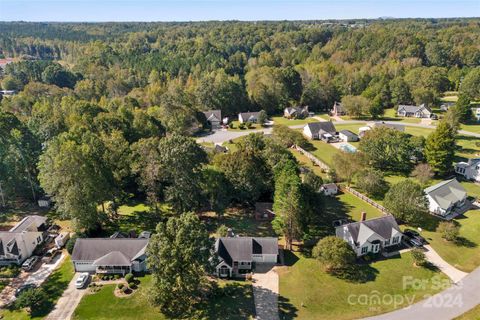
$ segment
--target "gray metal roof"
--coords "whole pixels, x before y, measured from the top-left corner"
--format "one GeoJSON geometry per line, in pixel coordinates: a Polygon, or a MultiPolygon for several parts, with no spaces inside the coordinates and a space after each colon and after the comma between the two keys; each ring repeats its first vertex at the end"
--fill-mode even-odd
{"type": "Polygon", "coordinates": [[[342,130],[338,132],[346,136],[351,137],[358,137],[357,134],[356,134],[349,130],[342,130]]]}
{"type": "MultiPolygon", "coordinates": [[[[113,239],[109,238],[80,238],[76,241],[72,256],[72,261],[95,261],[114,252],[119,252],[131,261],[145,253],[146,246],[148,245],[149,239],[127,238],[117,238],[113,239]]],[[[108,258],[119,258],[118,253],[108,258]]]]}
{"type": "Polygon", "coordinates": [[[232,261],[252,261],[252,254],[278,254],[278,239],[273,237],[222,237],[217,240],[216,250],[219,256],[222,259],[230,265],[231,265],[232,261]]]}
{"type": "Polygon", "coordinates": [[[24,218],[17,224],[12,228],[11,227],[10,232],[22,232],[33,224],[35,224],[36,228],[46,223],[47,219],[47,217],[36,215],[31,215],[24,218]]]}
{"type": "Polygon", "coordinates": [[[348,239],[345,233],[346,230],[350,234],[353,240],[357,245],[362,245],[373,233],[377,234],[384,239],[390,239],[392,235],[393,230],[401,232],[399,227],[395,219],[392,215],[388,215],[376,218],[363,221],[356,222],[336,227],[336,235],[344,239],[348,239]]]}
{"type": "Polygon", "coordinates": [[[323,131],[327,133],[334,134],[336,133],[336,129],[332,122],[330,121],[326,121],[324,122],[316,122],[308,123],[307,125],[312,133],[313,134],[317,134],[321,131],[323,131]]]}
{"type": "Polygon", "coordinates": [[[129,266],[132,264],[130,259],[125,256],[122,252],[117,251],[113,251],[105,255],[98,259],[93,262],[93,266],[129,266]]]}
{"type": "Polygon", "coordinates": [[[437,184],[432,186],[425,189],[424,192],[434,199],[436,202],[442,209],[446,210],[456,203],[466,198],[467,194],[465,189],[454,177],[454,179],[443,181],[437,184]]]}

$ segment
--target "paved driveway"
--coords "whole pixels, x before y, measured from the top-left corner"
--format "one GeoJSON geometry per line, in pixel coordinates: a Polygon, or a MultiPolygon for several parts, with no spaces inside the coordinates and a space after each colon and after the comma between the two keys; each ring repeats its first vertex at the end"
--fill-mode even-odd
{"type": "Polygon", "coordinates": [[[425,255],[428,261],[437,267],[451,279],[455,284],[467,276],[467,273],[459,270],[454,267],[441,258],[435,250],[429,245],[425,245],[425,255]]]}
{"type": "Polygon", "coordinates": [[[279,320],[278,307],[279,277],[273,265],[256,265],[255,272],[253,275],[253,290],[256,315],[256,320],[279,320]]]}
{"type": "Polygon", "coordinates": [[[76,273],[61,297],[58,301],[55,307],[45,319],[46,320],[66,320],[70,319],[73,313],[83,297],[87,291],[87,286],[82,289],[76,289],[75,282],[79,275],[79,273],[76,273]]]}

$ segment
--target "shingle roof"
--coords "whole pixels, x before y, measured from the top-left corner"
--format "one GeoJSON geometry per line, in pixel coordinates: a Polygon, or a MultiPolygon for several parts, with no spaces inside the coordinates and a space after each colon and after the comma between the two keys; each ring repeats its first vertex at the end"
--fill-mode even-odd
{"type": "Polygon", "coordinates": [[[431,113],[431,111],[427,106],[426,108],[425,104],[422,104],[418,106],[408,105],[399,105],[398,111],[402,109],[406,111],[404,112],[411,113],[415,113],[420,110],[423,109],[427,110],[426,111],[431,113]]]}
{"type": "Polygon", "coordinates": [[[334,134],[336,133],[336,129],[332,122],[330,121],[326,121],[324,122],[316,122],[308,123],[307,125],[312,133],[312,134],[316,134],[320,132],[321,130],[327,133],[334,134]]]}
{"type": "Polygon", "coordinates": [[[244,121],[248,121],[251,117],[255,118],[259,118],[258,117],[259,112],[247,112],[245,113],[240,113],[239,115],[241,116],[244,121]]]}
{"type": "Polygon", "coordinates": [[[467,194],[465,189],[454,177],[454,179],[443,181],[437,184],[432,186],[425,189],[424,192],[434,199],[435,201],[442,209],[446,210],[452,206],[453,204],[462,200],[466,197],[467,194]]]}
{"type": "MultiPolygon", "coordinates": [[[[94,261],[110,254],[116,251],[122,254],[131,261],[143,254],[150,239],[126,238],[118,238],[114,239],[108,238],[80,238],[76,241],[72,256],[72,261],[94,261]]],[[[118,258],[119,254],[116,254],[112,257],[118,258]]]]}
{"type": "Polygon", "coordinates": [[[211,110],[203,112],[208,121],[215,120],[221,121],[222,120],[221,115],[221,110],[211,110]]]}
{"type": "Polygon", "coordinates": [[[118,251],[113,251],[101,257],[93,262],[93,266],[129,266],[132,264],[130,259],[129,259],[122,253],[118,251]]]}
{"type": "Polygon", "coordinates": [[[392,215],[387,215],[382,217],[351,223],[346,225],[340,226],[336,228],[336,232],[337,236],[346,239],[345,231],[345,227],[350,234],[353,240],[356,244],[361,245],[373,234],[375,233],[385,239],[390,239],[392,235],[392,231],[395,230],[401,232],[395,219],[392,215]]]}
{"type": "Polygon", "coordinates": [[[278,254],[278,239],[271,237],[220,237],[217,242],[217,252],[220,258],[222,259],[231,266],[232,261],[252,261],[252,254],[278,254]]]}
{"type": "Polygon", "coordinates": [[[35,224],[35,227],[38,227],[46,223],[47,219],[47,217],[36,215],[30,215],[21,220],[21,221],[12,228],[11,227],[10,232],[21,232],[25,230],[33,224],[35,224]]]}
{"type": "Polygon", "coordinates": [[[342,130],[338,133],[340,133],[346,136],[351,137],[358,137],[357,135],[349,130],[342,130]]]}

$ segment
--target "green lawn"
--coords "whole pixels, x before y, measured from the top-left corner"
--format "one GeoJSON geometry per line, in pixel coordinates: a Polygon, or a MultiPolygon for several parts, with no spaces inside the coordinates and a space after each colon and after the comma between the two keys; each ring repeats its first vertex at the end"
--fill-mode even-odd
{"type": "Polygon", "coordinates": [[[311,151],[312,154],[316,156],[316,157],[330,166],[332,165],[333,161],[332,159],[334,154],[341,152],[340,150],[334,147],[329,144],[322,141],[316,140],[310,140],[309,142],[312,144],[315,149],[314,151],[311,151]]]}
{"type": "MultiPolygon", "coordinates": [[[[78,320],[105,320],[109,319],[126,320],[134,319],[151,320],[167,319],[158,309],[150,305],[148,301],[148,288],[151,284],[151,276],[147,276],[139,278],[141,282],[138,291],[128,297],[120,298],[114,296],[115,285],[106,285],[97,293],[84,296],[74,314],[73,319],[78,320]]],[[[220,283],[221,293],[214,299],[205,303],[201,308],[206,319],[252,319],[254,315],[253,295],[250,283],[230,281],[220,283]]]]}
{"type": "Polygon", "coordinates": [[[318,120],[314,118],[310,117],[308,117],[304,119],[289,119],[285,118],[282,116],[275,116],[270,119],[274,121],[274,125],[284,125],[288,126],[305,124],[307,123],[314,122],[318,122],[318,120]]]}
{"type": "Polygon", "coordinates": [[[476,320],[480,319],[480,305],[478,305],[466,313],[458,317],[454,319],[456,320],[476,320]]]}
{"type": "Polygon", "coordinates": [[[383,215],[379,210],[362,200],[350,193],[346,192],[344,193],[340,193],[335,197],[326,197],[325,202],[326,207],[325,211],[335,216],[336,215],[340,218],[347,217],[354,221],[359,221],[361,216],[361,212],[366,212],[368,219],[379,217],[383,215]]]}
{"type": "Polygon", "coordinates": [[[298,151],[294,149],[290,149],[291,153],[295,156],[301,167],[302,166],[308,167],[311,170],[317,175],[325,179],[327,175],[322,170],[319,166],[313,164],[313,162],[304,155],[298,151]]]}
{"type": "Polygon", "coordinates": [[[480,123],[476,122],[478,123],[464,124],[461,125],[461,130],[463,130],[476,133],[480,133],[480,123]]]}
{"type": "Polygon", "coordinates": [[[61,296],[73,277],[74,273],[73,265],[69,255],[62,263],[60,267],[53,272],[44,283],[41,287],[47,292],[48,300],[44,307],[36,314],[34,316],[30,317],[26,311],[22,310],[5,310],[0,313],[4,318],[10,320],[43,319],[53,308],[56,302],[61,296]]]}
{"type": "MultiPolygon", "coordinates": [[[[437,280],[448,282],[447,278],[442,273],[425,268],[414,267],[411,255],[407,253],[399,256],[365,265],[361,265],[357,269],[361,281],[354,282],[340,279],[323,272],[319,262],[311,258],[307,258],[299,254],[291,255],[289,259],[293,266],[283,267],[279,269],[280,281],[280,292],[279,301],[283,319],[356,319],[395,310],[394,304],[384,303],[375,305],[375,300],[370,304],[359,303],[359,297],[367,297],[378,296],[385,301],[393,295],[399,299],[404,298],[416,301],[422,300],[426,295],[441,291],[427,284],[425,288],[414,290],[411,286],[403,287],[403,277],[413,277],[414,279],[430,281],[435,275],[437,280]]],[[[407,303],[405,299],[395,307],[397,308],[405,307],[407,303]]]]}

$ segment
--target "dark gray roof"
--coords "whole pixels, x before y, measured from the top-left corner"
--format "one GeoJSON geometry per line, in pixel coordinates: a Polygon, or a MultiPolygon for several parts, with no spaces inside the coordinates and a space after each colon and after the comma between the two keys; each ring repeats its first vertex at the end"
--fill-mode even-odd
{"type": "Polygon", "coordinates": [[[340,133],[346,136],[351,137],[358,137],[357,134],[354,133],[349,130],[342,130],[338,133],[340,133]]]}
{"type": "Polygon", "coordinates": [[[429,113],[431,113],[431,110],[424,104],[422,104],[418,106],[408,105],[399,105],[398,111],[403,110],[408,113],[415,113],[423,109],[429,113]]]}
{"type": "Polygon", "coordinates": [[[454,179],[443,181],[437,184],[432,186],[425,189],[424,192],[434,199],[439,206],[443,209],[446,210],[456,203],[463,200],[467,195],[465,188],[454,178],[454,179]]]}
{"type": "Polygon", "coordinates": [[[94,267],[95,266],[129,266],[132,264],[130,259],[127,257],[121,252],[117,251],[113,251],[101,257],[93,262],[94,267]]]}
{"type": "Polygon", "coordinates": [[[213,120],[215,120],[214,118],[219,121],[220,121],[222,120],[221,115],[221,110],[211,110],[203,112],[208,121],[213,120]]]}
{"type": "Polygon", "coordinates": [[[330,121],[326,121],[324,122],[316,122],[308,123],[307,125],[312,133],[313,134],[317,134],[321,131],[323,131],[327,133],[334,134],[336,133],[336,129],[332,122],[330,121]]]}
{"type": "MultiPolygon", "coordinates": [[[[116,251],[122,254],[131,261],[143,254],[150,239],[126,238],[118,238],[114,239],[108,238],[80,238],[76,241],[72,256],[72,261],[94,261],[110,254],[111,253],[116,251]]],[[[116,253],[113,257],[120,257],[116,253]]]]}
{"type": "Polygon", "coordinates": [[[338,102],[335,102],[334,105],[334,107],[333,107],[336,111],[337,112],[344,112],[344,109],[342,103],[338,102]]]}
{"type": "Polygon", "coordinates": [[[35,224],[35,227],[39,227],[45,224],[46,224],[47,218],[47,217],[36,215],[31,215],[24,218],[16,225],[12,228],[11,227],[10,232],[21,232],[25,230],[33,224],[35,224]]]}
{"type": "Polygon", "coordinates": [[[258,117],[259,112],[246,112],[244,113],[240,113],[239,115],[241,116],[243,120],[248,121],[251,117],[255,118],[259,118],[258,117]]]}
{"type": "Polygon", "coordinates": [[[217,252],[220,258],[222,259],[231,266],[232,261],[252,261],[252,254],[278,254],[278,239],[273,237],[223,237],[218,239],[217,244],[217,252]]]}
{"type": "Polygon", "coordinates": [[[351,223],[346,225],[340,226],[336,228],[336,232],[337,236],[346,239],[344,232],[346,227],[352,238],[356,244],[360,243],[360,246],[368,236],[368,231],[360,240],[360,229],[362,226],[362,224],[372,231],[380,236],[385,239],[390,239],[392,235],[392,228],[400,232],[401,232],[397,223],[395,219],[392,215],[387,215],[385,216],[368,220],[351,223]]]}

